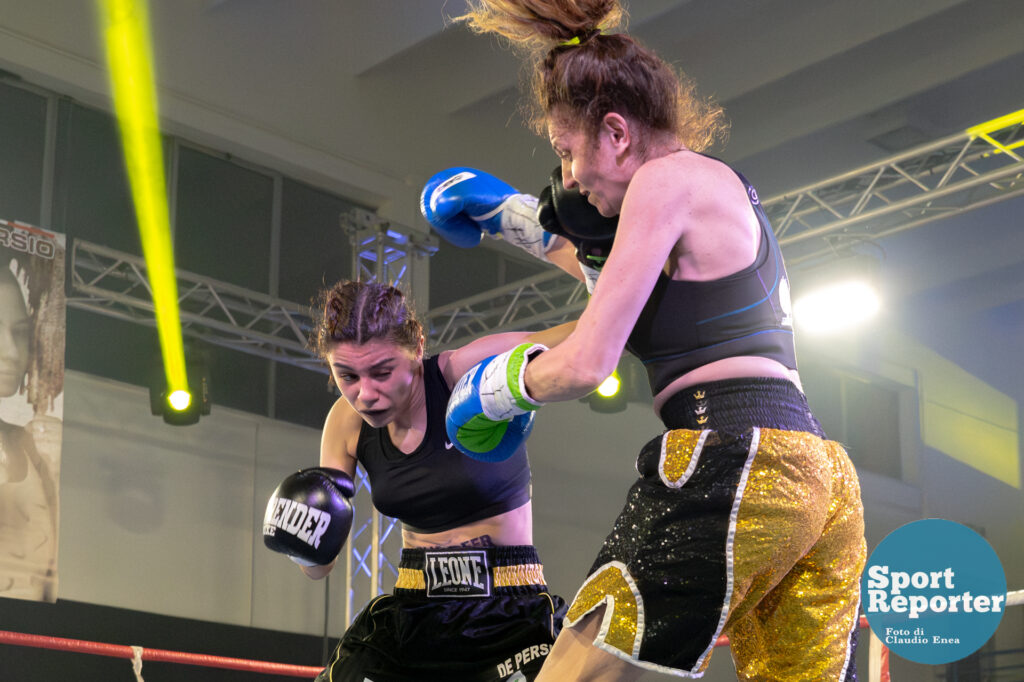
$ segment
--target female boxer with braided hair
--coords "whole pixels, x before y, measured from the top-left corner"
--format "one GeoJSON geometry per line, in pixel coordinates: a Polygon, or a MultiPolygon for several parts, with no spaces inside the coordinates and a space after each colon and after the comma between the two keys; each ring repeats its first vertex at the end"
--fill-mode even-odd
{"type": "MultiPolygon", "coordinates": [[[[323,429],[320,464],[354,476],[358,461],[369,476],[374,507],[402,522],[403,548],[395,593],[371,600],[345,634],[320,680],[475,680],[533,679],[559,630],[566,605],[560,597],[548,593],[532,538],[529,461],[522,440],[515,440],[502,464],[488,464],[464,458],[445,438],[444,411],[455,380],[476,363],[527,338],[527,333],[508,333],[484,337],[458,349],[425,358],[423,329],[402,292],[386,284],[344,280],[321,291],[315,306],[314,348],[329,366],[332,378],[342,395],[330,412],[323,429]]],[[[321,578],[331,571],[333,563],[302,568],[310,577],[321,578]]],[[[536,336],[553,342],[565,333],[557,328],[536,336]]],[[[520,424],[523,438],[529,429],[529,422],[520,424]]]]}
{"type": "Polygon", "coordinates": [[[691,83],[626,34],[606,33],[623,15],[615,0],[471,0],[464,19],[477,32],[493,32],[536,51],[532,121],[561,159],[562,192],[579,192],[604,217],[619,217],[613,245],[577,328],[558,347],[522,346],[475,367],[456,387],[449,406],[448,431],[457,435],[488,420],[494,425],[547,403],[586,396],[613,370],[626,347],[647,366],[656,409],[668,429],[642,448],[636,465],[641,474],[567,614],[564,628],[538,679],[553,681],[635,679],[645,669],[696,678],[706,669],[716,638],[728,633],[738,677],[745,680],[854,680],[859,578],[865,559],[862,507],[856,471],[840,445],[827,439],[808,407],[798,378],[786,276],[781,254],[753,188],[725,163],[700,153],[725,131],[720,108],[696,96],[691,83]]]}

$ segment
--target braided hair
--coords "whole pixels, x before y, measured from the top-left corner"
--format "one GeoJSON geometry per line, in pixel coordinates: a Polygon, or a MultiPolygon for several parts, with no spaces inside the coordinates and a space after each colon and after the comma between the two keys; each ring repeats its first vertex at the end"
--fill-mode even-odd
{"type": "Polygon", "coordinates": [[[411,303],[400,290],[387,284],[349,280],[343,280],[321,290],[313,302],[314,329],[310,343],[317,355],[327,362],[335,344],[346,342],[361,344],[376,339],[392,342],[404,348],[415,351],[423,334],[422,324],[417,320],[411,303]]]}

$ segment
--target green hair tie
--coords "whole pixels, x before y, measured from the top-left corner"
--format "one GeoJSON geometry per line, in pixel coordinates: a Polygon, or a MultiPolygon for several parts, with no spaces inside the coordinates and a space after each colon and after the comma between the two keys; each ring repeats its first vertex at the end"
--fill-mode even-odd
{"type": "Polygon", "coordinates": [[[575,36],[569,40],[559,43],[559,47],[577,46],[581,45],[592,38],[593,36],[604,33],[603,28],[596,28],[590,30],[583,34],[575,36]]]}

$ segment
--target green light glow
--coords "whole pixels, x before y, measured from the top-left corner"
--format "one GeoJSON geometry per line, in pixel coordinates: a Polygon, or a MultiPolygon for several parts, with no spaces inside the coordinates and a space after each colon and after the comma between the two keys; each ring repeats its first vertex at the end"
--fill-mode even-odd
{"type": "Polygon", "coordinates": [[[134,200],[143,253],[146,260],[157,326],[169,392],[188,389],[180,322],[161,142],[157,118],[157,101],[153,75],[146,6],[143,0],[99,0],[114,102],[120,129],[126,166],[134,200]]]}

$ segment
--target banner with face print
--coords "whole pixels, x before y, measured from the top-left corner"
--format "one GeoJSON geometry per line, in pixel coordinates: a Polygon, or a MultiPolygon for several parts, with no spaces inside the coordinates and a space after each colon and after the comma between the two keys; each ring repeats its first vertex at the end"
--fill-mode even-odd
{"type": "Polygon", "coordinates": [[[57,598],[57,559],[59,516],[59,476],[61,460],[65,337],[65,236],[21,223],[0,219],[0,596],[52,602],[57,598]]]}

